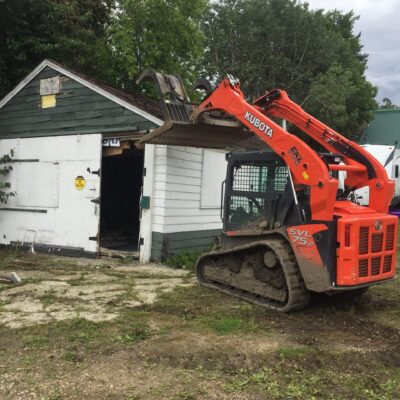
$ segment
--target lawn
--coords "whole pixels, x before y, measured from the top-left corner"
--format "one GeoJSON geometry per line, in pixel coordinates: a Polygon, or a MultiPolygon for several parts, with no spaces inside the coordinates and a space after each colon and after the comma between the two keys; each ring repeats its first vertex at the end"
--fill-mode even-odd
{"type": "Polygon", "coordinates": [[[187,399],[395,399],[400,398],[400,285],[398,280],[388,284],[374,287],[353,302],[345,302],[333,297],[315,296],[307,309],[287,315],[277,314],[198,286],[191,275],[181,271],[158,267],[153,271],[131,262],[78,260],[2,251],[0,268],[7,271],[15,270],[25,277],[23,285],[16,290],[4,285],[0,289],[0,391],[2,399],[187,399]]]}

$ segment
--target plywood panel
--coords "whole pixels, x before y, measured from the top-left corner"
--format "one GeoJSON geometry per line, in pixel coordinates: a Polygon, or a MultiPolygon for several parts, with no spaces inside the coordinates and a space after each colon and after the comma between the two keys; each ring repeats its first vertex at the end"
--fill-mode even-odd
{"type": "Polygon", "coordinates": [[[59,201],[59,166],[58,162],[22,162],[20,163],[14,163],[13,166],[17,179],[17,190],[16,202],[17,206],[31,208],[54,208],[58,207],[59,201]]]}

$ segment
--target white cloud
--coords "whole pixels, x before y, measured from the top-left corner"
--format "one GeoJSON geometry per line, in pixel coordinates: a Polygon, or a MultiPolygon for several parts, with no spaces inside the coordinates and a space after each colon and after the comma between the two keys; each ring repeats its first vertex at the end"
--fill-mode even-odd
{"type": "Polygon", "coordinates": [[[378,87],[378,93],[377,100],[380,101],[385,97],[389,97],[394,103],[400,104],[400,52],[397,50],[400,43],[400,0],[383,0],[379,1],[373,0],[307,0],[311,9],[323,9],[327,10],[336,9],[347,12],[353,10],[355,14],[360,16],[355,26],[355,33],[361,32],[361,42],[364,47],[363,51],[369,54],[369,60],[366,75],[369,81],[373,84],[378,87]]]}

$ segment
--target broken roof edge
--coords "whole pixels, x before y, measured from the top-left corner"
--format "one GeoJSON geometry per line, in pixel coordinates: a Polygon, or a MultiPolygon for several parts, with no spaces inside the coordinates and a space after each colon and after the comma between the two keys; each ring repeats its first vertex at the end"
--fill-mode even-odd
{"type": "MultiPolygon", "coordinates": [[[[14,97],[30,82],[43,70],[47,67],[49,67],[66,76],[76,81],[86,87],[96,92],[112,101],[150,121],[159,126],[161,126],[165,121],[134,105],[115,94],[111,93],[94,81],[86,79],[80,74],[73,71],[68,68],[61,65],[56,62],[46,58],[13,89],[2,99],[0,101],[0,109],[10,101],[14,97]]],[[[104,86],[108,86],[105,83],[104,86]]]]}

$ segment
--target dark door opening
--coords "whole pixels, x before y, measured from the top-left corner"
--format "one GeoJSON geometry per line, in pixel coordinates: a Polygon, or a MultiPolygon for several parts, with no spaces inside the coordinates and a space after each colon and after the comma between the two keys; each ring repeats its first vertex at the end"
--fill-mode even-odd
{"type": "Polygon", "coordinates": [[[108,249],[133,252],[138,250],[138,245],[140,225],[140,198],[143,179],[143,152],[133,147],[126,149],[120,154],[114,155],[110,152],[103,151],[101,179],[100,237],[100,246],[108,249]]]}

